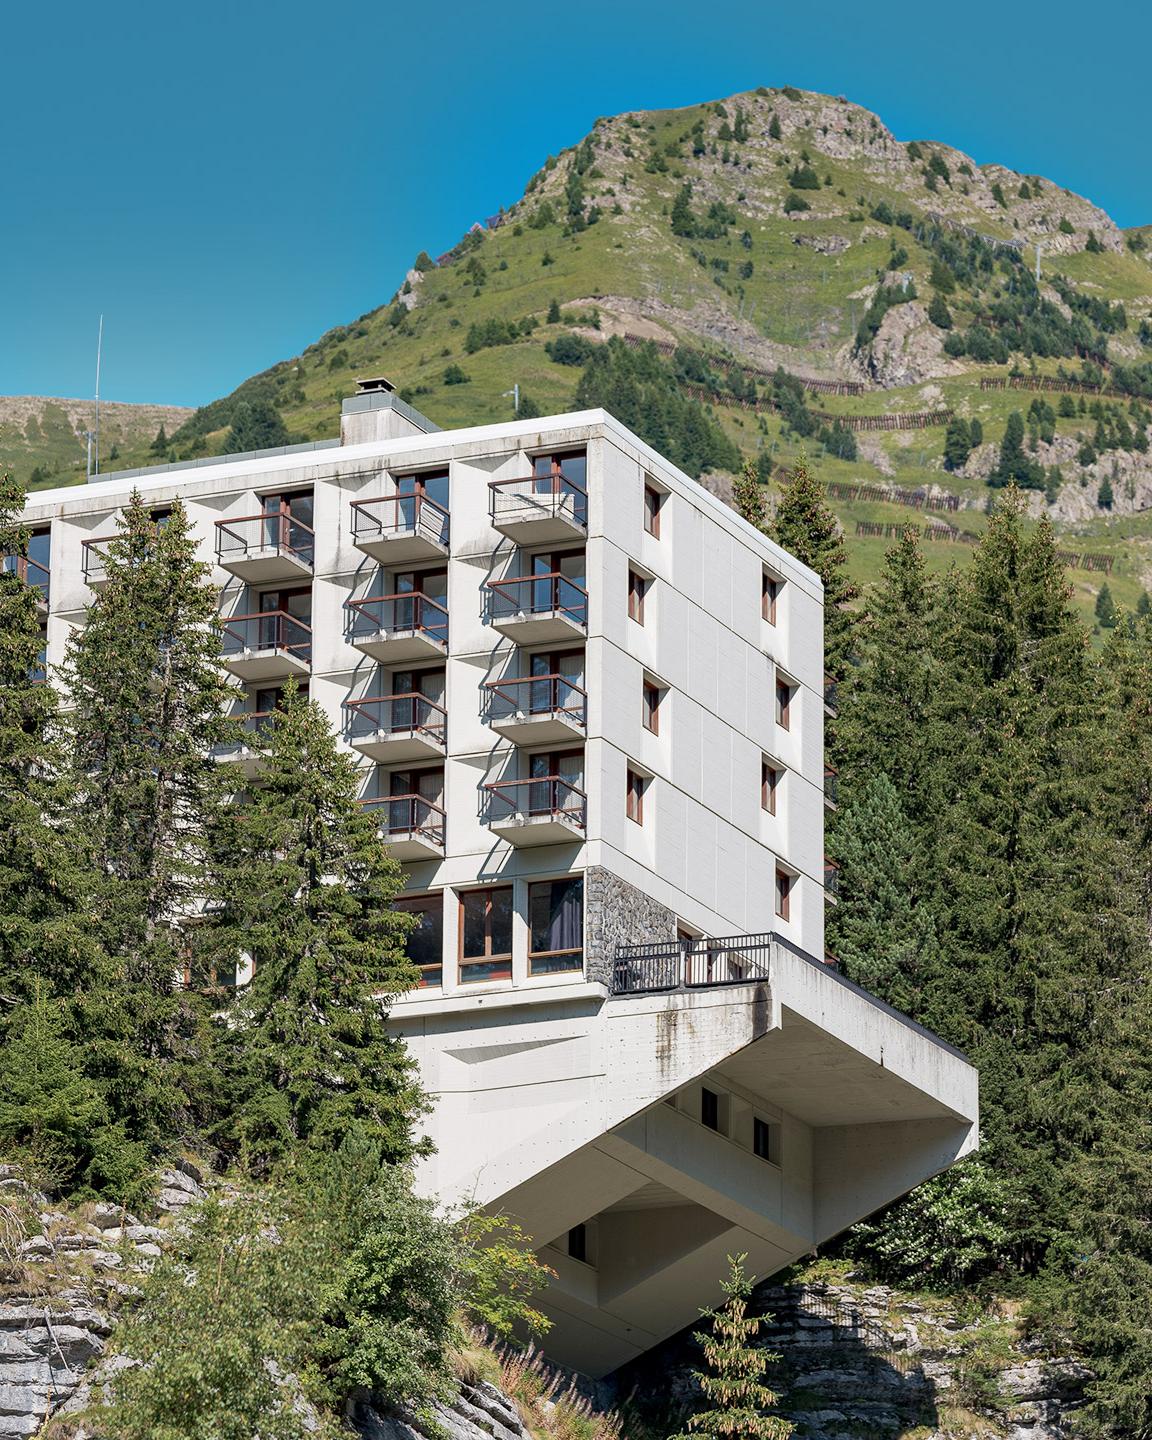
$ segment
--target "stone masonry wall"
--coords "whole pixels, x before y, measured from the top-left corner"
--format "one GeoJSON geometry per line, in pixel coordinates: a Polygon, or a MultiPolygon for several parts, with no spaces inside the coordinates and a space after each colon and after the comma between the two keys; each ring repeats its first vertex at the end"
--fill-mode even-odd
{"type": "Polygon", "coordinates": [[[610,982],[617,945],[673,940],[676,932],[676,916],[672,911],[603,867],[590,867],[585,875],[585,972],[588,979],[606,984],[610,982]]]}

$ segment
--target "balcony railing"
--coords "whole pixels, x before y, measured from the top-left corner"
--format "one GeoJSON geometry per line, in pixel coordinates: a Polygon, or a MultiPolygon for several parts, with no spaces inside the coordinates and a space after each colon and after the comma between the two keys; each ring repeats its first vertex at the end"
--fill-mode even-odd
{"type": "Polygon", "coordinates": [[[246,653],[274,651],[285,653],[305,663],[311,660],[312,633],[310,625],[282,610],[273,610],[233,616],[222,622],[222,653],[225,659],[246,653]]]}
{"type": "Polygon", "coordinates": [[[352,502],[354,542],[361,543],[418,535],[437,546],[448,548],[450,517],[448,511],[425,495],[398,495],[352,502]]]}
{"type": "Polygon", "coordinates": [[[436,849],[443,849],[445,836],[445,811],[441,806],[418,795],[410,794],[399,796],[371,797],[360,802],[376,819],[382,836],[386,839],[417,836],[436,849]]]}
{"type": "Polygon", "coordinates": [[[27,556],[5,555],[0,558],[0,569],[5,573],[14,574],[27,585],[38,592],[38,600],[43,606],[48,604],[50,592],[50,569],[27,556]]]}
{"type": "Polygon", "coordinates": [[[315,538],[313,529],[293,516],[285,506],[276,511],[216,521],[216,551],[218,560],[225,565],[246,559],[255,552],[271,552],[288,557],[310,568],[314,565],[315,538]]]}
{"type": "Polygon", "coordinates": [[[839,775],[836,769],[827,765],[824,770],[823,786],[825,803],[834,808],[838,803],[839,793],[839,775]]]}
{"type": "Polygon", "coordinates": [[[348,702],[347,707],[351,713],[350,732],[352,738],[374,735],[406,734],[413,732],[422,734],[439,747],[445,744],[447,713],[444,707],[417,693],[404,693],[388,696],[368,697],[348,702]]]}
{"type": "Polygon", "coordinates": [[[538,521],[567,520],[577,527],[587,528],[587,493],[584,486],[561,472],[554,472],[548,475],[490,481],[490,515],[495,526],[511,523],[528,524],[538,521]]]}
{"type": "Polygon", "coordinates": [[[704,937],[634,945],[617,945],[610,987],[612,994],[632,994],[723,986],[768,979],[772,933],[764,933],[720,938],[704,937]]]}
{"type": "Polygon", "coordinates": [[[114,537],[91,539],[82,541],[83,563],[83,578],[89,586],[103,584],[107,578],[107,554],[114,537]]]}
{"type": "Polygon", "coordinates": [[[838,713],[838,682],[825,672],[823,684],[823,704],[828,714],[835,717],[838,713]]]}
{"type": "Polygon", "coordinates": [[[521,616],[562,615],[577,626],[586,627],[587,621],[588,595],[585,589],[557,571],[542,575],[488,581],[490,618],[495,623],[521,616]]]}
{"type": "Polygon", "coordinates": [[[484,820],[489,825],[503,824],[523,818],[534,820],[550,819],[563,822],[580,829],[585,828],[587,803],[585,791],[557,775],[519,780],[489,783],[485,787],[484,820]]]}
{"type": "Polygon", "coordinates": [[[523,715],[562,717],[581,728],[586,725],[587,695],[583,688],[561,675],[551,675],[485,682],[484,717],[489,724],[523,715]]]}
{"type": "Polygon", "coordinates": [[[444,603],[421,592],[406,592],[398,594],[380,595],[347,602],[352,616],[348,635],[353,642],[380,634],[420,633],[442,645],[447,643],[448,629],[448,611],[444,603]]]}
{"type": "Polygon", "coordinates": [[[837,863],[825,857],[824,864],[824,887],[826,894],[835,897],[839,895],[840,885],[840,868],[837,863]]]}

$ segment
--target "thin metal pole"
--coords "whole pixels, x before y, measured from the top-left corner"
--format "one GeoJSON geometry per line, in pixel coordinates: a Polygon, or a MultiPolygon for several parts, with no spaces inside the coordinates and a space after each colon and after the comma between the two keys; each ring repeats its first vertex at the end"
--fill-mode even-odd
{"type": "Polygon", "coordinates": [[[99,319],[97,356],[96,363],[95,412],[95,461],[93,474],[99,475],[100,457],[99,435],[100,425],[100,379],[102,344],[103,314],[99,319]]]}

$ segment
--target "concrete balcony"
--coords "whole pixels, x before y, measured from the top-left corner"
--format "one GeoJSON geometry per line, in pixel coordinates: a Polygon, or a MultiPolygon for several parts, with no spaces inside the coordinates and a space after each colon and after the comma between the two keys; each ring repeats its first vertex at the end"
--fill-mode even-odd
{"type": "Polygon", "coordinates": [[[312,529],[301,521],[294,519],[285,507],[278,511],[216,521],[216,552],[218,564],[247,583],[257,585],[273,583],[306,582],[311,579],[314,563],[315,538],[312,529]]]}
{"type": "Polygon", "coordinates": [[[82,559],[83,577],[89,589],[98,592],[102,591],[108,582],[107,553],[114,537],[107,537],[82,541],[82,559]]]}
{"type": "Polygon", "coordinates": [[[19,555],[5,555],[0,558],[0,572],[14,574],[34,591],[38,613],[43,621],[47,616],[49,607],[51,578],[49,569],[31,558],[19,555]]]}
{"type": "Polygon", "coordinates": [[[552,675],[488,682],[484,685],[483,716],[493,731],[520,745],[551,743],[565,744],[583,740],[586,731],[587,695],[583,688],[562,676],[552,675]]]}
{"type": "Polygon", "coordinates": [[[377,819],[381,836],[386,840],[393,856],[399,861],[408,862],[443,858],[445,851],[445,813],[442,807],[417,795],[366,798],[360,803],[377,819]]]}
{"type": "Polygon", "coordinates": [[[570,644],[585,639],[587,632],[588,594],[583,587],[559,573],[487,581],[489,623],[502,634],[520,644],[570,644]]]}
{"type": "Polygon", "coordinates": [[[311,667],[312,633],[308,623],[281,610],[234,615],[222,623],[222,658],[232,673],[247,681],[279,680],[308,675],[311,667]]]}
{"type": "Polygon", "coordinates": [[[446,510],[424,495],[404,495],[352,501],[354,543],[359,550],[386,565],[444,559],[449,553],[450,518],[446,510]]]}
{"type": "Polygon", "coordinates": [[[566,542],[584,538],[587,533],[587,494],[582,485],[560,473],[490,482],[490,514],[493,527],[519,545],[566,542]]]}
{"type": "Polygon", "coordinates": [[[523,780],[491,783],[484,787],[483,820],[495,834],[517,848],[557,844],[578,844],[584,841],[586,830],[587,800],[583,790],[558,776],[547,776],[523,780]]]}
{"type": "Polygon", "coordinates": [[[442,758],[446,748],[447,711],[421,694],[408,693],[388,696],[368,697],[346,703],[349,716],[347,730],[348,743],[362,754],[386,763],[442,758]]]}
{"type": "Polygon", "coordinates": [[[350,620],[347,633],[349,642],[363,653],[387,664],[443,657],[447,650],[448,628],[448,611],[443,601],[418,592],[405,592],[398,594],[370,596],[362,600],[348,602],[350,620]]]}
{"type": "Polygon", "coordinates": [[[263,766],[267,750],[268,730],[277,712],[270,711],[251,711],[233,717],[236,732],[230,740],[215,747],[212,753],[215,760],[222,764],[232,765],[242,773],[246,779],[254,778],[263,766]]]}

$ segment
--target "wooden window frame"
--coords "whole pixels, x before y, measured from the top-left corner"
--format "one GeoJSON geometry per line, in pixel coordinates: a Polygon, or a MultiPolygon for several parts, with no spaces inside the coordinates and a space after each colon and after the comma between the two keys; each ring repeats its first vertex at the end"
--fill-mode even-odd
{"type": "Polygon", "coordinates": [[[640,626],[645,626],[645,608],[647,591],[651,580],[631,565],[628,574],[628,617],[640,626]]]}
{"type": "Polygon", "coordinates": [[[425,894],[398,897],[393,907],[405,914],[439,911],[441,918],[441,956],[439,962],[416,966],[421,976],[418,988],[443,987],[443,912],[444,898],[442,890],[425,894]],[[437,971],[440,975],[435,979],[428,979],[428,971],[437,971]]]}
{"type": "Polygon", "coordinates": [[[650,734],[659,735],[660,731],[660,710],[663,699],[663,691],[660,686],[644,678],[642,682],[642,725],[650,734]]]}
{"type": "Polygon", "coordinates": [[[791,710],[796,688],[793,684],[786,680],[777,677],[776,684],[776,722],[778,727],[785,731],[791,731],[791,710]]]}
{"type": "Polygon", "coordinates": [[[778,797],[778,789],[784,773],[782,768],[766,758],[762,758],[761,793],[761,808],[767,813],[774,816],[777,814],[778,797]]]}
{"type": "Polygon", "coordinates": [[[626,772],[626,818],[642,828],[644,824],[644,801],[648,778],[630,765],[626,772]]]}
{"type": "Polygon", "coordinates": [[[512,976],[513,951],[494,953],[491,949],[491,931],[492,897],[499,892],[507,892],[513,903],[513,929],[515,923],[514,900],[514,889],[510,884],[464,889],[457,892],[458,906],[458,937],[457,952],[459,984],[472,984],[510,980],[512,976]],[[487,898],[485,904],[485,951],[483,955],[464,957],[465,928],[465,908],[466,898],[484,894],[487,898]],[[499,973],[480,975],[470,978],[465,973],[467,968],[507,961],[499,973]]]}
{"type": "Polygon", "coordinates": [[[584,965],[584,895],[582,890],[581,897],[581,942],[579,948],[561,951],[536,951],[532,949],[532,906],[533,890],[542,885],[552,886],[558,883],[582,883],[583,875],[570,875],[542,881],[538,880],[530,883],[527,890],[528,944],[528,973],[530,977],[582,972],[584,965]],[[550,968],[537,971],[533,963],[545,959],[551,959],[559,956],[575,956],[575,963],[561,969],[550,968]]]}
{"type": "Polygon", "coordinates": [[[774,898],[774,907],[776,916],[786,922],[791,920],[791,898],[796,876],[778,865],[775,871],[774,898]]]}
{"type": "Polygon", "coordinates": [[[646,479],[643,489],[643,530],[655,539],[659,539],[661,532],[661,511],[667,494],[658,488],[650,481],[646,479]]]}
{"type": "Polygon", "coordinates": [[[763,620],[774,627],[777,623],[778,611],[778,603],[783,587],[783,581],[765,570],[762,575],[762,594],[761,611],[763,620]]]}

